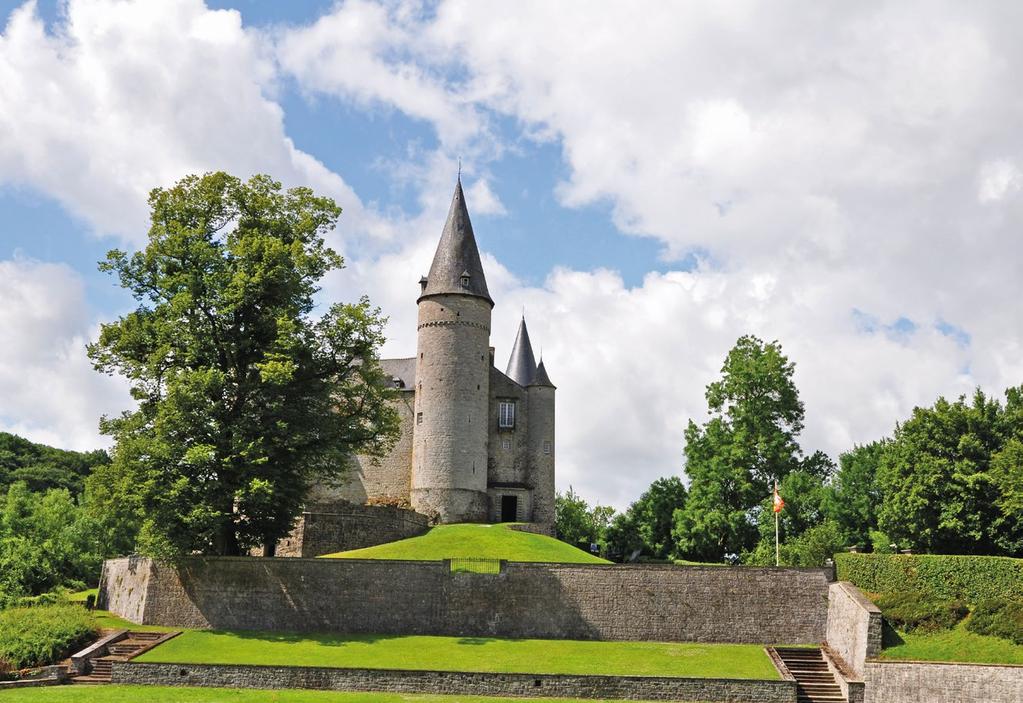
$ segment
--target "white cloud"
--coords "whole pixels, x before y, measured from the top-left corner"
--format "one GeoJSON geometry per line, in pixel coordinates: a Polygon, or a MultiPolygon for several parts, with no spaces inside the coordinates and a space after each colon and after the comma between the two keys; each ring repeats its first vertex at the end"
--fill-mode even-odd
{"type": "Polygon", "coordinates": [[[361,212],[361,204],[349,187],[310,155],[298,150],[284,132],[282,110],[266,93],[272,92],[276,67],[257,38],[243,30],[239,12],[208,10],[201,0],[68,0],[65,19],[48,31],[31,1],[12,13],[0,38],[0,182],[28,185],[53,197],[100,232],[116,234],[136,244],[144,239],[148,213],[145,199],[150,188],[169,185],[188,173],[223,169],[241,176],[266,171],[290,185],[309,185],[336,198],[352,215],[361,212]]]}
{"type": "Polygon", "coordinates": [[[1023,189],[1023,173],[1013,162],[1006,160],[996,160],[984,164],[980,170],[978,190],[978,198],[981,203],[989,203],[998,201],[1013,193],[1023,189]]]}
{"type": "Polygon", "coordinates": [[[99,436],[98,423],[101,414],[115,415],[130,405],[126,384],[93,371],[84,346],[98,334],[84,300],[82,280],[66,265],[17,259],[0,261],[0,329],[4,330],[4,343],[0,345],[0,429],[55,446],[76,449],[91,449],[108,444],[108,440],[99,436]]]}

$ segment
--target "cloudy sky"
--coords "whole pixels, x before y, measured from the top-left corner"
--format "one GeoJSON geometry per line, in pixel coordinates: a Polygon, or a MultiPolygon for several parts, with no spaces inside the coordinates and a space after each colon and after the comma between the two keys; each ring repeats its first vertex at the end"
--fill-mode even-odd
{"type": "Polygon", "coordinates": [[[428,268],[452,191],[458,158],[495,308],[493,341],[502,367],[522,309],[558,390],[558,484],[622,508],[657,477],[682,472],[683,426],[705,418],[704,390],[739,335],[778,339],[793,362],[808,417],[802,446],[832,454],[887,434],[914,406],[981,387],[994,393],[1023,382],[1023,41],[1023,4],[1002,2],[780,2],[650,3],[574,1],[290,2],[243,0],[86,0],[0,3],[0,429],[70,449],[106,446],[96,421],[130,404],[123,383],[93,372],[82,348],[100,324],[130,309],[131,301],[94,265],[110,247],[137,248],[146,241],[146,192],[190,173],[221,169],[243,177],[261,171],[334,197],[345,210],[330,243],[346,257],[347,268],[325,281],[324,300],[352,299],[364,291],[390,316],[385,356],[413,355],[417,280],[428,268]]]}

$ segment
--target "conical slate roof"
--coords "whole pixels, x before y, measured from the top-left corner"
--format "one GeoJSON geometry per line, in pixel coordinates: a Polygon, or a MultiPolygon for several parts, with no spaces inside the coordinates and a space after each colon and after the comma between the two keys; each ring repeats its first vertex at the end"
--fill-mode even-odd
{"type": "Polygon", "coordinates": [[[533,379],[529,385],[532,386],[545,386],[553,388],[556,388],[550,379],[545,368],[543,360],[540,361],[533,379]]]}
{"type": "Polygon", "coordinates": [[[447,218],[421,297],[439,294],[459,294],[476,296],[486,299],[493,307],[493,301],[489,294],[460,179],[457,183],[447,218]]]}
{"type": "Polygon", "coordinates": [[[533,379],[537,368],[525,321],[523,316],[520,322],[506,372],[507,376],[522,386],[528,386],[533,379]]]}

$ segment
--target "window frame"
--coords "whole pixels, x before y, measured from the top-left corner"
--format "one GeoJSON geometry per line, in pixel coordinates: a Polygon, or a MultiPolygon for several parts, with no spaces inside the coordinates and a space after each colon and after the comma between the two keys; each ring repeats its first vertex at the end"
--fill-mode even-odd
{"type": "Polygon", "coordinates": [[[498,428],[506,430],[515,428],[516,414],[516,402],[513,400],[499,400],[498,415],[498,428]]]}

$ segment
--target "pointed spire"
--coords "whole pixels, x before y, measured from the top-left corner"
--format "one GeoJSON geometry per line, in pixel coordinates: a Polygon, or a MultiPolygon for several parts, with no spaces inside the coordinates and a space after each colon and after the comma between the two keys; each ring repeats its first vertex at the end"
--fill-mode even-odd
{"type": "Polygon", "coordinates": [[[528,386],[536,374],[537,368],[524,317],[520,323],[506,371],[506,375],[521,386],[528,386]]]}
{"type": "Polygon", "coordinates": [[[493,307],[493,301],[489,294],[461,183],[459,176],[444,228],[426,281],[422,288],[421,297],[439,294],[461,294],[485,298],[493,307]]]}
{"type": "Polygon", "coordinates": [[[529,384],[531,386],[544,386],[552,388],[556,388],[550,379],[545,368],[544,362],[541,358],[533,379],[529,384]]]}

